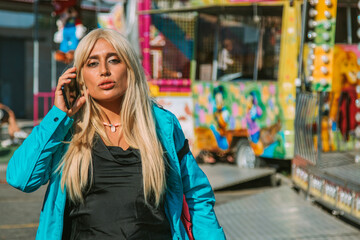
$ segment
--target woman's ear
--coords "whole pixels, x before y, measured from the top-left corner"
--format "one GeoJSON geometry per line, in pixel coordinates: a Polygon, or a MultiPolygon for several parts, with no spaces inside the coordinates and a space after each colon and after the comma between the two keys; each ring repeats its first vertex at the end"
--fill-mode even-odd
{"type": "Polygon", "coordinates": [[[79,83],[81,91],[81,92],[86,98],[87,100],[89,96],[89,91],[84,82],[80,82],[82,83],[79,83]]]}
{"type": "Polygon", "coordinates": [[[89,96],[89,92],[88,87],[87,89],[85,85],[84,87],[84,95],[87,99],[89,96]]]}

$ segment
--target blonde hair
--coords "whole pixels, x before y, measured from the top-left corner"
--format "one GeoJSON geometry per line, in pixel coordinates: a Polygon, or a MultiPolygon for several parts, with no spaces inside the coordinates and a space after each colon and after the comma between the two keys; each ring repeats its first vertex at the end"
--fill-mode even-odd
{"type": "Polygon", "coordinates": [[[106,144],[110,143],[100,117],[105,115],[99,106],[93,98],[87,94],[86,87],[83,77],[82,69],[98,39],[103,39],[109,42],[114,48],[122,61],[124,61],[127,67],[127,83],[128,87],[123,98],[121,111],[120,115],[124,137],[127,143],[133,148],[139,149],[141,157],[144,195],[147,202],[152,198],[155,200],[155,207],[159,205],[161,198],[166,186],[165,175],[165,164],[161,145],[157,137],[154,119],[152,111],[152,101],[149,95],[149,89],[144,71],[135,52],[125,37],[115,31],[108,29],[96,29],[87,34],[80,42],[74,54],[74,65],[77,70],[77,79],[81,92],[86,96],[86,102],[76,115],[74,125],[74,133],[67,152],[64,157],[59,167],[62,171],[61,185],[63,189],[66,184],[67,191],[71,200],[75,202],[83,202],[83,192],[87,186],[88,178],[92,178],[92,174],[89,176],[89,167],[92,173],[92,161],[91,152],[93,145],[93,139],[96,132],[105,140],[106,144]]]}

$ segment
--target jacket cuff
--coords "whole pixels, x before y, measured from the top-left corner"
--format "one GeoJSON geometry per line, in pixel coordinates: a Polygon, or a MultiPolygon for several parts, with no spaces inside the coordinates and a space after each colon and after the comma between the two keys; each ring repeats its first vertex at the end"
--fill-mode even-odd
{"type": "Polygon", "coordinates": [[[58,140],[62,141],[65,137],[69,129],[71,128],[74,121],[71,117],[67,116],[67,114],[63,111],[58,108],[54,105],[45,117],[44,117],[39,126],[42,128],[51,129],[56,129],[60,126],[60,131],[56,130],[53,136],[56,140],[58,140]]]}

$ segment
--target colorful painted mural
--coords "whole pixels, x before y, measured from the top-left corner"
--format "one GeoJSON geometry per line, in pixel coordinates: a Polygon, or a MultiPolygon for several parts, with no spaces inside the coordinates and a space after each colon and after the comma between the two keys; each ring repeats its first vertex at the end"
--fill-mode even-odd
{"type": "Polygon", "coordinates": [[[236,83],[204,83],[194,84],[193,89],[195,130],[195,146],[199,149],[205,149],[211,151],[229,151],[234,144],[233,141],[239,137],[248,137],[256,155],[271,158],[284,158],[286,154],[284,142],[284,132],[282,129],[283,112],[279,106],[277,84],[269,82],[238,82],[236,83]]]}
{"type": "Polygon", "coordinates": [[[348,150],[360,147],[360,143],[356,140],[356,136],[360,134],[360,126],[359,122],[360,118],[360,112],[358,107],[360,103],[357,99],[360,99],[360,81],[358,77],[358,72],[360,72],[360,67],[357,60],[360,58],[360,52],[357,45],[342,45],[335,45],[334,52],[334,63],[332,85],[332,90],[326,98],[322,123],[322,143],[324,151],[348,150]]]}

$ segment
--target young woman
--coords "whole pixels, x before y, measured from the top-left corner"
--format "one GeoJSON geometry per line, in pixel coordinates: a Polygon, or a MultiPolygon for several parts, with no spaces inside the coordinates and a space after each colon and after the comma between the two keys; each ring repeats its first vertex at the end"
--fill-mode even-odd
{"type": "Polygon", "coordinates": [[[9,184],[25,192],[32,192],[48,182],[48,187],[40,217],[37,239],[189,239],[180,218],[184,193],[193,223],[192,231],[195,239],[225,239],[225,235],[216,218],[213,208],[215,200],[211,187],[206,177],[197,165],[191,152],[187,152],[179,162],[178,153],[183,149],[186,142],[179,123],[174,115],[158,106],[151,100],[144,72],[137,57],[130,44],[125,38],[115,31],[103,29],[98,29],[91,32],[81,40],[75,52],[73,68],[69,69],[60,77],[55,94],[55,105],[14,154],[8,165],[7,180],[9,184]],[[82,96],[77,99],[71,109],[67,109],[62,95],[61,86],[69,84],[75,77],[82,96]]]}

